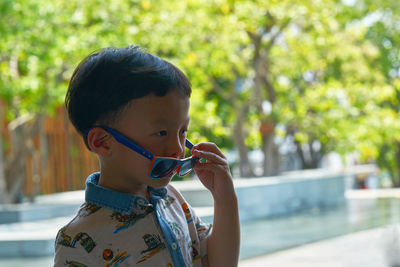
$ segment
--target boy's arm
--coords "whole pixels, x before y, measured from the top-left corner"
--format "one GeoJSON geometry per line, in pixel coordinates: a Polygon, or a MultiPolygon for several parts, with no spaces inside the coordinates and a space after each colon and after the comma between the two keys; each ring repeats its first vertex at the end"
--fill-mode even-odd
{"type": "Polygon", "coordinates": [[[229,267],[238,265],[240,242],[240,229],[237,198],[235,193],[229,166],[225,157],[216,145],[212,143],[201,143],[193,147],[192,154],[196,157],[207,159],[205,163],[197,163],[194,169],[200,180],[207,189],[212,193],[214,200],[214,221],[211,235],[208,238],[207,248],[208,252],[208,263],[210,267],[216,266],[219,267],[229,266],[229,267]]]}

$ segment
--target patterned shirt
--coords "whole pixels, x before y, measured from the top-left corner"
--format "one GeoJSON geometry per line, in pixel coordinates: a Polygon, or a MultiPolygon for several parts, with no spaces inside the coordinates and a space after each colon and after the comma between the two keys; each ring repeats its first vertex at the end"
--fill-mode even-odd
{"type": "Polygon", "coordinates": [[[206,245],[211,226],[202,223],[193,210],[185,201],[182,195],[171,185],[158,189],[149,187],[150,202],[141,197],[118,192],[98,185],[100,174],[95,172],[86,179],[85,203],[80,208],[76,217],[59,231],[55,243],[55,261],[54,266],[138,266],[142,267],[151,266],[175,267],[188,266],[202,266],[202,259],[206,257],[207,249],[206,245]]]}

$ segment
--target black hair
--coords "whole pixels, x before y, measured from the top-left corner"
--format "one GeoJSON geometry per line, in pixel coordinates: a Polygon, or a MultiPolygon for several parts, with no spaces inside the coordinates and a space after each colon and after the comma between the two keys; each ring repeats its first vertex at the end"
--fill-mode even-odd
{"type": "Polygon", "coordinates": [[[174,89],[178,90],[185,96],[190,97],[191,91],[191,86],[189,80],[182,71],[172,64],[158,57],[144,51],[137,46],[130,46],[126,48],[119,48],[109,47],[93,53],[85,58],[75,70],[71,78],[65,100],[65,104],[67,109],[70,120],[79,133],[83,136],[86,146],[89,147],[84,133],[97,123],[108,124],[112,123],[123,109],[128,105],[131,100],[143,97],[152,94],[159,96],[164,96],[170,91],[174,89]]]}

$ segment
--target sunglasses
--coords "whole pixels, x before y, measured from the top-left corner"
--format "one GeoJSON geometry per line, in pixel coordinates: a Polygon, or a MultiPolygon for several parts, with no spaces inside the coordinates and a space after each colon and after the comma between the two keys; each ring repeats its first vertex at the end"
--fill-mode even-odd
{"type": "MultiPolygon", "coordinates": [[[[193,157],[182,159],[183,160],[170,157],[159,157],[144,149],[120,133],[110,127],[100,125],[102,126],[95,126],[90,129],[86,132],[86,137],[91,129],[96,128],[101,128],[109,133],[120,143],[124,145],[143,156],[152,161],[152,164],[149,170],[149,176],[154,179],[159,179],[169,177],[175,173],[179,176],[184,176],[190,173],[194,166],[199,160],[199,158],[193,157]]],[[[185,141],[185,145],[188,149],[192,149],[193,145],[187,138],[185,141]]]]}

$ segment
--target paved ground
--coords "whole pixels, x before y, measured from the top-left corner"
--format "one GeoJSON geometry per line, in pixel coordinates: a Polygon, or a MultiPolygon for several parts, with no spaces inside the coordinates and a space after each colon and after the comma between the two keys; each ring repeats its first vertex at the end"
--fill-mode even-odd
{"type": "MultiPolygon", "coordinates": [[[[241,261],[239,267],[289,267],[293,266],[300,267],[356,267],[360,266],[365,267],[386,267],[390,266],[386,261],[384,249],[384,242],[391,233],[387,228],[377,228],[322,241],[279,252],[241,261]]],[[[400,251],[395,254],[400,259],[400,251]]]]}

